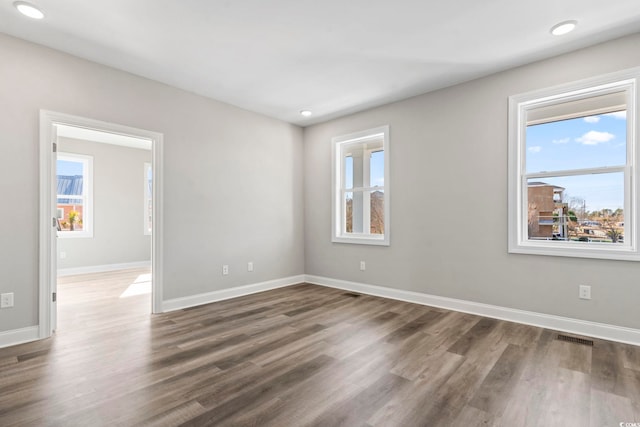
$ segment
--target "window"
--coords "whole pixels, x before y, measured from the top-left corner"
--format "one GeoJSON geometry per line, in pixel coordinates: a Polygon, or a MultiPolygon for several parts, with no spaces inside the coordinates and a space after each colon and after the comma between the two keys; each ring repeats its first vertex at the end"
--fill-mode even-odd
{"type": "Polygon", "coordinates": [[[638,95],[637,86],[640,70],[633,70],[517,96],[510,97],[509,138],[509,252],[522,253],[597,258],[640,260],[638,248],[638,172],[638,147],[636,127],[638,95]]]}
{"type": "Polygon", "coordinates": [[[92,216],[92,167],[93,159],[89,156],[66,153],[58,153],[56,165],[57,181],[57,210],[59,237],[93,237],[92,216]]]}
{"type": "Polygon", "coordinates": [[[380,245],[389,245],[390,223],[389,210],[389,133],[388,126],[378,128],[334,138],[332,142],[333,191],[332,242],[380,245]]]}
{"type": "Polygon", "coordinates": [[[144,201],[143,214],[144,220],[143,229],[145,235],[151,235],[152,231],[152,211],[153,213],[152,204],[152,167],[150,163],[144,163],[144,201]]]}

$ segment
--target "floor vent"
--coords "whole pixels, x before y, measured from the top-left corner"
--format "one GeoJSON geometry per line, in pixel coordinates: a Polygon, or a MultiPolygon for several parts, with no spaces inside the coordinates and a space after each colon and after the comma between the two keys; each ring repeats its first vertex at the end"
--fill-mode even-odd
{"type": "Polygon", "coordinates": [[[356,298],[361,296],[361,294],[354,293],[348,292],[341,294],[348,297],[356,298]]]}
{"type": "Polygon", "coordinates": [[[591,340],[568,336],[566,335],[560,334],[557,336],[557,340],[569,342],[579,344],[590,346],[594,346],[594,342],[591,340]]]}

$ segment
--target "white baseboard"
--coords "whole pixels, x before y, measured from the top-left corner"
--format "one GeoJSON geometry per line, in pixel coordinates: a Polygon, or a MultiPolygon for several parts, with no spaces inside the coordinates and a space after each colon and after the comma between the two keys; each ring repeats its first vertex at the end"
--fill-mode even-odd
{"type": "MultiPolygon", "coordinates": [[[[167,312],[242,296],[305,282],[318,285],[336,288],[371,295],[462,312],[519,323],[576,334],[640,346],[640,330],[631,328],[521,310],[434,295],[324,277],[312,275],[299,275],[283,278],[164,301],[162,305],[162,311],[167,312]]],[[[0,348],[32,341],[39,339],[38,327],[35,326],[8,331],[0,332],[0,348]]],[[[148,262],[144,263],[122,264],[115,265],[110,270],[148,266],[148,262]]],[[[108,270],[95,270],[89,272],[100,271],[110,271],[108,270]]]]}
{"type": "Polygon", "coordinates": [[[162,310],[164,312],[172,311],[195,306],[247,295],[255,293],[292,285],[302,283],[306,280],[304,275],[298,275],[289,277],[278,279],[252,284],[226,289],[185,297],[168,300],[163,301],[162,310]]]}
{"type": "Polygon", "coordinates": [[[16,345],[37,340],[39,339],[39,330],[38,326],[32,326],[30,327],[0,332],[0,348],[16,345]]]}
{"type": "Polygon", "coordinates": [[[462,312],[529,325],[624,343],[635,345],[640,345],[640,330],[636,329],[594,322],[497,306],[457,299],[431,295],[422,293],[366,284],[310,275],[305,275],[305,282],[313,284],[336,288],[382,297],[462,312]]]}
{"type": "Polygon", "coordinates": [[[151,261],[139,261],[135,262],[114,264],[90,266],[72,268],[58,269],[57,273],[58,277],[74,275],[94,273],[112,271],[135,268],[151,267],[151,261]]]}

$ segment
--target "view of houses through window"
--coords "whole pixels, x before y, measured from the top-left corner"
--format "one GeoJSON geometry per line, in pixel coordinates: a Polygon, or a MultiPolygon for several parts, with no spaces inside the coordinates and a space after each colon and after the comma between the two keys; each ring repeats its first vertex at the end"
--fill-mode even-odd
{"type": "Polygon", "coordinates": [[[527,227],[529,240],[550,240],[613,243],[624,243],[625,185],[624,168],[627,161],[626,110],[619,110],[606,113],[528,125],[526,131],[526,172],[533,177],[527,177],[527,227]]]}
{"type": "Polygon", "coordinates": [[[89,197],[90,179],[90,171],[91,157],[65,153],[59,153],[57,157],[56,167],[57,179],[57,210],[58,230],[62,232],[72,232],[80,234],[85,234],[90,231],[90,209],[91,209],[89,197]]]}

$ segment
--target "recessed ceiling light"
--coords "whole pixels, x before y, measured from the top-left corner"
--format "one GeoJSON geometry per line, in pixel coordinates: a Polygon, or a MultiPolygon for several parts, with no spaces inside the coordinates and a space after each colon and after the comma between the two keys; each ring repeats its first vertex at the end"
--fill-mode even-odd
{"type": "Polygon", "coordinates": [[[22,1],[17,1],[13,3],[13,4],[19,12],[28,17],[35,19],[40,19],[44,18],[43,12],[33,5],[29,3],[22,1]]]}
{"type": "Polygon", "coordinates": [[[312,113],[310,110],[302,110],[301,109],[300,114],[305,117],[309,117],[313,114],[312,113]]]}
{"type": "Polygon", "coordinates": [[[551,33],[552,34],[557,36],[566,34],[574,30],[577,25],[577,21],[573,20],[568,20],[570,21],[565,21],[557,24],[552,27],[550,31],[551,33]]]}

